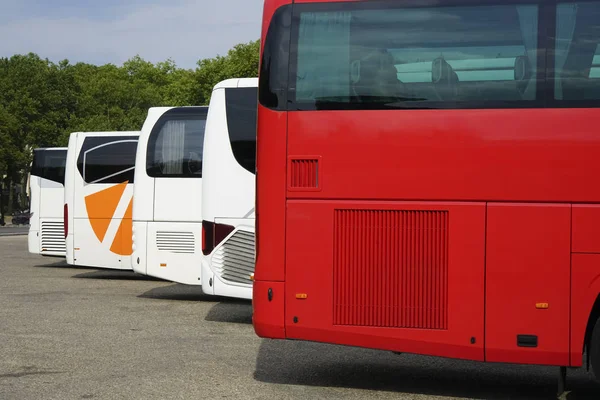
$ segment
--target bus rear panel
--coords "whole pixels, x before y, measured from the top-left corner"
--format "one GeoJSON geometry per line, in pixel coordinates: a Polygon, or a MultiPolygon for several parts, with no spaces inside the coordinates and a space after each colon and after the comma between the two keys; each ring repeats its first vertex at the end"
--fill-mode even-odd
{"type": "Polygon", "coordinates": [[[77,132],[70,135],[67,157],[65,179],[64,233],[67,247],[66,259],[68,264],[102,268],[131,270],[132,238],[132,200],[134,179],[135,157],[139,133],[135,131],[121,132],[77,132]]]}
{"type": "Polygon", "coordinates": [[[41,148],[33,150],[33,160],[30,173],[30,225],[28,235],[28,249],[30,253],[56,257],[64,257],[66,253],[65,241],[63,229],[64,179],[67,148],[60,148],[41,148]]]}
{"type": "Polygon", "coordinates": [[[260,337],[299,339],[482,361],[581,367],[584,348],[600,330],[594,330],[597,297],[600,292],[600,188],[592,183],[600,172],[600,140],[595,123],[600,93],[600,2],[437,1],[375,1],[333,2],[266,0],[264,8],[259,89],[257,156],[257,259],[253,297],[255,330],[260,337]]]}
{"type": "Polygon", "coordinates": [[[204,257],[202,263],[203,291],[207,294],[248,299],[252,298],[252,279],[255,263],[255,193],[257,94],[258,78],[236,78],[220,82],[214,87],[209,108],[204,146],[205,152],[204,166],[202,216],[203,220],[203,249],[204,257]]]}
{"type": "Polygon", "coordinates": [[[136,158],[133,216],[133,253],[131,259],[133,270],[137,273],[189,285],[202,285],[200,262],[203,256],[201,248],[203,152],[204,134],[208,107],[152,107],[149,111],[141,132],[136,158]]]}

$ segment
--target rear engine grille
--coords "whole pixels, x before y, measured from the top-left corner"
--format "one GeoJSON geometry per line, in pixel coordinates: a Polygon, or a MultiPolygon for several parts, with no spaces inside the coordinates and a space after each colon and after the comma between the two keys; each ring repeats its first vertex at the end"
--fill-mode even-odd
{"type": "Polygon", "coordinates": [[[253,232],[238,230],[225,241],[217,250],[212,258],[212,264],[216,272],[223,280],[231,282],[246,284],[252,284],[250,277],[254,272],[255,264],[255,240],[253,232]]]}
{"type": "Polygon", "coordinates": [[[66,255],[66,246],[64,234],[64,226],[63,222],[47,221],[42,221],[41,226],[41,254],[50,253],[66,255]]]}
{"type": "Polygon", "coordinates": [[[156,244],[159,251],[170,252],[172,253],[195,254],[195,235],[191,232],[180,232],[158,231],[156,235],[156,244]]]}
{"type": "Polygon", "coordinates": [[[448,211],[358,210],[335,210],[334,225],[334,324],[341,325],[446,330],[448,317],[447,287],[448,277],[448,211]]]}

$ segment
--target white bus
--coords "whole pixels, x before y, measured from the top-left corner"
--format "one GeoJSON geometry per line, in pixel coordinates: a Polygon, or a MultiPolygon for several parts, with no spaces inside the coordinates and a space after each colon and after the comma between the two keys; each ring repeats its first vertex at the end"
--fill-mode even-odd
{"type": "Polygon", "coordinates": [[[64,183],[67,148],[42,148],[34,149],[29,181],[29,199],[30,225],[28,235],[28,249],[30,253],[56,257],[65,257],[66,253],[63,225],[64,183]]]}
{"type": "Polygon", "coordinates": [[[252,299],[252,283],[251,276],[254,272],[255,256],[254,236],[255,218],[254,208],[255,202],[255,172],[257,105],[257,78],[241,78],[222,81],[214,87],[209,106],[204,144],[203,191],[202,213],[203,221],[203,247],[202,276],[205,283],[202,287],[204,293],[232,297],[252,299]]]}
{"type": "Polygon", "coordinates": [[[68,264],[104,268],[131,270],[132,236],[132,202],[135,161],[139,132],[77,132],[70,135],[67,154],[65,174],[64,207],[64,233],[66,240],[66,259],[68,264]]]}
{"type": "Polygon", "coordinates": [[[151,108],[142,128],[136,159],[133,217],[133,254],[131,258],[133,270],[137,273],[185,284],[194,285],[201,285],[200,265],[202,256],[201,245],[202,221],[201,214],[203,163],[203,146],[205,126],[208,107],[159,107],[151,108]]]}

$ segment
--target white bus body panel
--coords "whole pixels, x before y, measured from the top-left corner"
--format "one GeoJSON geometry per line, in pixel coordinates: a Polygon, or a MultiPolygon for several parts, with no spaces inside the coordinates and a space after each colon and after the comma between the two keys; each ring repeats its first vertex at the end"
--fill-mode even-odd
{"type": "Polygon", "coordinates": [[[233,153],[229,137],[226,108],[225,88],[257,87],[258,78],[242,78],[223,81],[216,85],[212,93],[207,121],[204,146],[203,193],[202,213],[204,220],[218,224],[222,223],[235,227],[233,231],[204,258],[202,266],[203,282],[209,281],[212,285],[203,285],[202,289],[207,294],[248,299],[252,299],[252,283],[249,277],[254,270],[255,257],[254,240],[255,175],[244,168],[237,161],[233,153]],[[235,281],[229,278],[236,275],[235,281]]]}
{"type": "MultiPolygon", "coordinates": [[[[28,251],[34,254],[38,254],[46,256],[65,257],[66,251],[64,232],[63,206],[64,204],[64,184],[57,182],[34,175],[29,177],[30,203],[30,225],[28,235],[28,251]]],[[[48,148],[41,151],[66,151],[68,148],[48,148]]]]}
{"type": "Polygon", "coordinates": [[[149,138],[160,118],[173,107],[155,107],[150,109],[141,131],[136,158],[133,216],[133,253],[131,259],[132,269],[137,273],[189,285],[202,285],[201,274],[202,249],[201,245],[202,231],[201,226],[202,178],[150,177],[146,169],[149,138]]]}
{"type": "Polygon", "coordinates": [[[78,160],[85,138],[96,137],[109,138],[114,137],[125,138],[119,142],[138,141],[139,132],[131,131],[123,132],[77,132],[70,135],[65,176],[65,203],[68,208],[67,264],[103,268],[131,270],[131,232],[127,227],[131,205],[133,193],[133,183],[85,183],[77,167],[78,160]]]}

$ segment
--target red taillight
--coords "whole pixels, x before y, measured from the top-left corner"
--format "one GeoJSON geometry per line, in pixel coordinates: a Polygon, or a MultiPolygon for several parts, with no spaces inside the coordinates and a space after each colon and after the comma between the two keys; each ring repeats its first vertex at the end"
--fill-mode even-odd
{"type": "Polygon", "coordinates": [[[214,224],[207,221],[202,221],[202,250],[204,255],[208,255],[214,247],[214,224]]]}
{"type": "Polygon", "coordinates": [[[64,216],[63,214],[64,222],[64,237],[66,238],[68,235],[68,205],[66,204],[64,204],[64,216]]]}
{"type": "Polygon", "coordinates": [[[225,224],[217,224],[207,221],[202,221],[202,249],[204,255],[209,255],[219,243],[220,243],[230,234],[234,231],[235,227],[225,224]]]}

